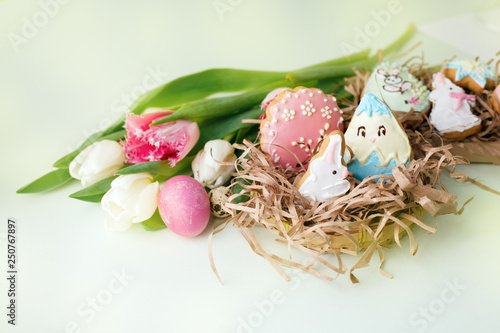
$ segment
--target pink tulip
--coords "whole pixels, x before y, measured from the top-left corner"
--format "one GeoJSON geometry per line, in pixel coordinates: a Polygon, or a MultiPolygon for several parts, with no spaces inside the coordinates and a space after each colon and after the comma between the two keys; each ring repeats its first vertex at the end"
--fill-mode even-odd
{"type": "Polygon", "coordinates": [[[195,145],[198,140],[200,135],[198,125],[194,122],[187,120],[181,120],[164,123],[156,126],[149,126],[153,122],[159,120],[173,113],[175,111],[158,111],[160,112],[149,113],[141,115],[127,114],[125,126],[127,132],[125,139],[124,147],[126,154],[126,162],[134,164],[151,161],[167,160],[171,167],[184,158],[195,145]]]}

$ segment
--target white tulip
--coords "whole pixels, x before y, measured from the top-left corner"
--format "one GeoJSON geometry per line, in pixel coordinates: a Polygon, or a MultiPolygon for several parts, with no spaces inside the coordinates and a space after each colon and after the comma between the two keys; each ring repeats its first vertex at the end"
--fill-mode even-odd
{"type": "Polygon", "coordinates": [[[230,143],[224,140],[213,140],[206,143],[203,150],[198,153],[192,163],[192,167],[195,179],[199,181],[203,185],[210,188],[215,188],[225,183],[231,177],[231,173],[235,171],[234,165],[222,165],[217,162],[233,162],[237,159],[234,153],[234,149],[230,143]]]}
{"type": "Polygon", "coordinates": [[[111,184],[111,188],[103,197],[101,201],[102,208],[109,214],[106,220],[107,227],[112,230],[122,231],[131,227],[133,223],[139,223],[148,219],[152,216],[157,208],[158,202],[159,186],[159,182],[152,182],[153,178],[149,172],[118,176],[111,184]]]}
{"type": "Polygon", "coordinates": [[[112,176],[124,165],[125,157],[125,153],[123,147],[117,142],[109,140],[103,140],[94,143],[80,152],[69,165],[69,173],[73,178],[81,180],[83,186],[87,186],[112,176]]]}

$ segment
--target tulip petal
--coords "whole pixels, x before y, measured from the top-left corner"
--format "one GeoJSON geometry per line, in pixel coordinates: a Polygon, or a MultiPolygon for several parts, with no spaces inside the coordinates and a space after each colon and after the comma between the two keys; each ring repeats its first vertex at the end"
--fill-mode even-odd
{"type": "Polygon", "coordinates": [[[122,175],[118,177],[111,182],[111,189],[102,197],[101,204],[102,208],[108,213],[106,224],[111,230],[126,230],[134,223],[141,222],[151,217],[154,213],[157,207],[159,184],[158,182],[151,183],[153,178],[150,173],[145,172],[127,175],[122,175]]]}
{"type": "Polygon", "coordinates": [[[124,146],[126,154],[126,162],[134,164],[151,161],[167,160],[172,167],[179,161],[186,156],[195,145],[199,138],[199,129],[197,124],[189,120],[182,120],[167,122],[157,126],[150,127],[151,122],[161,119],[174,112],[172,111],[162,111],[140,116],[131,114],[128,114],[126,124],[127,134],[125,138],[124,146]]]}
{"type": "Polygon", "coordinates": [[[110,230],[117,231],[124,231],[128,229],[132,226],[132,218],[125,212],[124,212],[115,218],[109,216],[106,220],[106,225],[110,230]]]}
{"type": "Polygon", "coordinates": [[[159,184],[157,181],[148,185],[140,194],[137,202],[135,208],[135,216],[132,222],[135,223],[139,223],[144,221],[150,218],[154,213],[157,208],[158,204],[159,184]]]}
{"type": "Polygon", "coordinates": [[[88,186],[114,175],[115,172],[123,166],[125,158],[125,153],[123,147],[117,142],[109,140],[103,140],[94,143],[86,148],[76,156],[70,164],[69,167],[70,174],[75,178],[81,180],[83,186],[88,186]]]}
{"type": "Polygon", "coordinates": [[[120,176],[113,180],[114,181],[110,184],[112,188],[117,187],[121,187],[125,189],[129,189],[133,182],[144,178],[149,179],[151,182],[153,178],[151,174],[146,172],[141,172],[143,173],[137,173],[124,176],[120,176]]]}
{"type": "Polygon", "coordinates": [[[145,113],[141,115],[131,114],[133,113],[128,113],[126,119],[125,127],[128,132],[134,133],[136,129],[141,129],[139,130],[145,131],[149,129],[149,125],[153,122],[161,119],[173,113],[175,111],[159,111],[157,112],[145,113]]]}
{"type": "Polygon", "coordinates": [[[225,165],[220,162],[233,162],[237,159],[234,153],[234,147],[228,142],[224,140],[213,140],[206,143],[203,150],[198,153],[193,161],[192,166],[195,179],[199,181],[203,185],[207,187],[212,188],[222,185],[230,178],[235,169],[233,165],[225,165]]]}

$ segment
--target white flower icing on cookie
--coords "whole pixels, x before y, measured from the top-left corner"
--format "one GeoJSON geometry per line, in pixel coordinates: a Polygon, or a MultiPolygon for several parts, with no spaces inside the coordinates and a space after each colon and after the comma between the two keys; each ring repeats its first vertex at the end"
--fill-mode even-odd
{"type": "Polygon", "coordinates": [[[285,169],[301,170],[301,163],[306,166],[317,146],[324,138],[327,133],[334,130],[343,130],[343,123],[342,112],[336,102],[336,98],[316,88],[297,87],[293,90],[285,90],[279,93],[266,108],[266,115],[260,126],[261,136],[261,149],[270,156],[269,162],[277,166],[281,166],[285,169]]]}
{"type": "Polygon", "coordinates": [[[379,99],[385,102],[392,111],[408,112],[412,108],[418,112],[426,112],[430,106],[428,96],[429,92],[423,83],[410,73],[406,67],[398,66],[394,63],[384,62],[375,68],[368,81],[365,89],[365,93],[372,93],[379,99]]]}
{"type": "Polygon", "coordinates": [[[453,83],[440,72],[433,75],[432,87],[434,88],[430,95],[430,100],[434,103],[429,118],[430,122],[440,134],[455,132],[462,132],[475,127],[481,124],[481,119],[474,115],[471,110],[471,105],[474,105],[475,99],[473,95],[466,94],[463,89],[453,83]]]}
{"type": "Polygon", "coordinates": [[[348,175],[347,167],[344,164],[343,157],[345,148],[343,134],[339,131],[334,131],[327,136],[325,140],[321,145],[319,153],[313,157],[309,165],[306,173],[297,185],[300,193],[305,197],[313,200],[317,202],[322,202],[344,194],[350,189],[350,183],[345,179],[348,175]]]}
{"type": "Polygon", "coordinates": [[[386,174],[390,174],[392,168],[403,163],[407,163],[411,156],[411,148],[408,137],[398,121],[389,108],[384,104],[373,94],[368,93],[363,96],[359,105],[356,110],[347,130],[345,134],[346,145],[352,150],[354,156],[346,156],[349,161],[348,170],[352,172],[357,179],[362,180],[366,177],[375,175],[386,174]]]}

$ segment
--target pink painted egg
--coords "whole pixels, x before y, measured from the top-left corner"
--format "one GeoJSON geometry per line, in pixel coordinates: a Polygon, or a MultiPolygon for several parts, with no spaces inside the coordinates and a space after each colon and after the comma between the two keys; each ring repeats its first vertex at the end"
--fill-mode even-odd
{"type": "Polygon", "coordinates": [[[203,186],[193,178],[188,176],[180,175],[171,178],[164,184],[159,193],[158,206],[160,215],[167,227],[177,234],[186,237],[194,237],[203,232],[209,222],[210,216],[210,203],[209,198],[203,186]]]}

